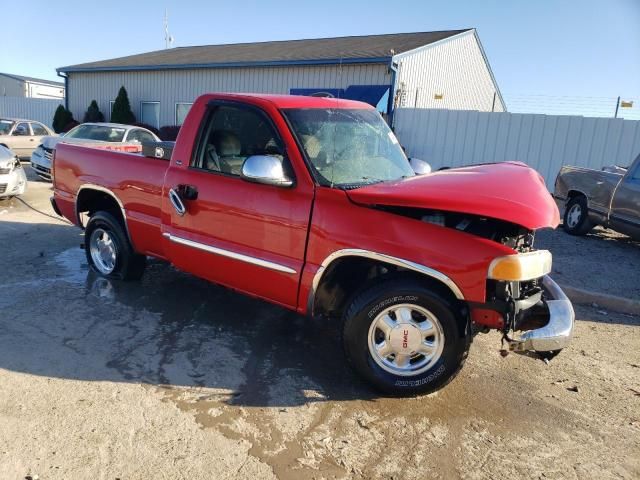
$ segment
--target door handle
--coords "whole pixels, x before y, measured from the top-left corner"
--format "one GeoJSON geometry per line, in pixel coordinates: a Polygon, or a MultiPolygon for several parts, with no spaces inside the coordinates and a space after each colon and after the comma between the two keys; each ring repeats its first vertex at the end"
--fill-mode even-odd
{"type": "Polygon", "coordinates": [[[169,200],[179,216],[183,216],[186,212],[186,208],[179,195],[174,188],[170,189],[168,194],[169,200]]]}
{"type": "Polygon", "coordinates": [[[33,142],[36,140],[32,138],[31,137],[30,141],[33,142]]]}

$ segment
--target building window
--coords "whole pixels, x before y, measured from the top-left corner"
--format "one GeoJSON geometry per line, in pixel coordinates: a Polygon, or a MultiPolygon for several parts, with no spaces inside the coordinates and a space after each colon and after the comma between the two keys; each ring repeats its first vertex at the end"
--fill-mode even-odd
{"type": "Polygon", "coordinates": [[[160,102],[142,101],[140,109],[141,113],[141,122],[148,125],[158,128],[160,127],[160,102]]]}
{"type": "Polygon", "coordinates": [[[181,102],[177,102],[175,108],[175,124],[180,126],[183,124],[186,117],[193,103],[181,102]]]}

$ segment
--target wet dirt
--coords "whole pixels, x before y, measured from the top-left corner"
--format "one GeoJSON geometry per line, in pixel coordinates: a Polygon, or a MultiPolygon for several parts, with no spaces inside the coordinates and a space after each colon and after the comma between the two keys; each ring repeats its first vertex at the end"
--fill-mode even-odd
{"type": "MultiPolygon", "coordinates": [[[[640,469],[640,319],[578,305],[574,343],[548,364],[514,354],[501,358],[499,334],[477,335],[462,373],[449,386],[433,395],[407,399],[383,398],[371,390],[344,364],[335,324],[311,320],[203,281],[153,260],[141,282],[111,282],[87,270],[80,230],[42,215],[13,200],[0,205],[0,235],[2,282],[0,286],[0,479],[38,475],[43,479],[93,478],[110,479],[280,478],[284,479],[377,478],[386,479],[639,478],[640,469]]],[[[48,184],[32,181],[24,200],[50,214],[48,184]]]]}

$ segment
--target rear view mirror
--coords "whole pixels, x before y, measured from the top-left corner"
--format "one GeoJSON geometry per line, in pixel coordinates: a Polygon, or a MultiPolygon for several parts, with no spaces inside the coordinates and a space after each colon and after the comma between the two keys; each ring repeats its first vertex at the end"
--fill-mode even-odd
{"type": "Polygon", "coordinates": [[[277,157],[268,155],[254,155],[247,158],[242,165],[241,178],[247,181],[251,182],[284,187],[289,187],[293,185],[293,180],[286,175],[283,167],[282,160],[277,157]]]}
{"type": "Polygon", "coordinates": [[[432,170],[430,165],[428,162],[415,158],[410,158],[409,162],[414,172],[418,175],[430,174],[432,170]]]}

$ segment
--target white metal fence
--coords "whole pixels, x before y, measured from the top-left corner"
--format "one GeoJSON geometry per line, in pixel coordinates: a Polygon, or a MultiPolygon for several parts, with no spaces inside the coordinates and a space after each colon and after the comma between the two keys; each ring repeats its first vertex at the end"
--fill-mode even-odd
{"type": "Polygon", "coordinates": [[[46,99],[0,96],[0,117],[20,118],[38,121],[51,126],[54,114],[56,109],[60,104],[64,104],[64,99],[46,99]]]}
{"type": "Polygon", "coordinates": [[[606,165],[629,165],[640,152],[640,121],[609,118],[592,118],[576,116],[557,116],[534,114],[519,114],[433,109],[414,109],[404,108],[396,110],[394,124],[397,137],[406,149],[408,156],[422,159],[428,162],[435,168],[446,166],[452,167],[480,163],[513,160],[525,162],[540,172],[547,181],[547,186],[551,188],[561,165],[576,165],[598,169],[606,165]]]}

